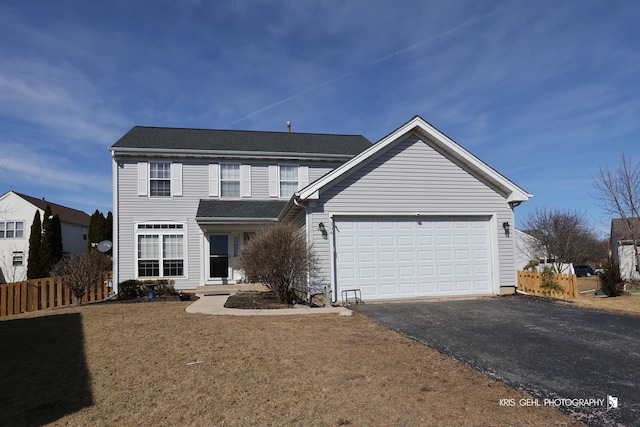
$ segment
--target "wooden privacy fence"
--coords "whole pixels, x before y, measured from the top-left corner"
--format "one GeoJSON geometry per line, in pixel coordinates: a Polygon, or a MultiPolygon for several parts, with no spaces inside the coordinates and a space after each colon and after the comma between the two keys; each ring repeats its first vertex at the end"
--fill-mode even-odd
{"type": "Polygon", "coordinates": [[[553,280],[558,284],[564,288],[564,292],[549,291],[541,287],[542,280],[540,272],[530,271],[518,271],[518,290],[534,295],[543,296],[549,296],[559,298],[576,298],[578,293],[577,290],[577,279],[575,274],[561,274],[557,273],[553,275],[553,280]]]}
{"type": "MultiPolygon", "coordinates": [[[[63,286],[62,282],[56,281],[52,278],[44,278],[40,279],[32,279],[27,281],[4,284],[0,284],[0,317],[27,312],[59,307],[70,305],[75,303],[75,299],[69,289],[63,286]]],[[[112,277],[110,272],[103,282],[94,285],[90,289],[83,297],[82,302],[91,302],[103,300],[108,297],[107,281],[112,277]]]]}

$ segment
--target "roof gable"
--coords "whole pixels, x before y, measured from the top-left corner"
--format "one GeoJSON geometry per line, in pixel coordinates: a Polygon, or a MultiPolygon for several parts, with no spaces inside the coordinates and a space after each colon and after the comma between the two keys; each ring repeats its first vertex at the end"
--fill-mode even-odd
{"type": "Polygon", "coordinates": [[[612,219],[611,224],[611,236],[615,239],[622,242],[626,241],[631,242],[632,240],[632,233],[629,228],[629,224],[635,232],[636,236],[636,239],[640,238],[640,218],[636,217],[622,219],[624,218],[616,218],[612,219]]]}
{"type": "Polygon", "coordinates": [[[295,197],[302,199],[317,199],[321,191],[346,175],[354,171],[361,165],[403,140],[410,134],[416,134],[440,150],[452,157],[488,182],[496,187],[506,194],[507,201],[517,203],[528,200],[532,195],[528,193],[476,157],[442,133],[418,116],[408,122],[376,143],[371,147],[344,164],[330,172],[323,177],[296,193],[295,197]]]}
{"type": "Polygon", "coordinates": [[[346,135],[252,131],[152,127],[135,126],[115,143],[109,149],[115,153],[133,151],[140,152],[162,150],[186,150],[202,152],[302,153],[354,156],[370,147],[372,143],[360,135],[346,135]]]}
{"type": "Polygon", "coordinates": [[[91,217],[89,215],[82,211],[57,204],[52,202],[15,192],[12,193],[41,210],[45,210],[47,205],[49,205],[53,214],[58,216],[61,222],[63,222],[89,227],[91,217]]]}

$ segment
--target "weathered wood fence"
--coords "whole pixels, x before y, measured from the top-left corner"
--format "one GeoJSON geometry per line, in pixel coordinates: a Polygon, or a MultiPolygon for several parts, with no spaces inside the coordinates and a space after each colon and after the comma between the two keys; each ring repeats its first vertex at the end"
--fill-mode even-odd
{"type": "Polygon", "coordinates": [[[549,291],[541,287],[541,272],[525,271],[518,271],[518,290],[534,295],[543,296],[548,296],[558,298],[576,298],[578,294],[577,289],[577,279],[575,274],[561,274],[557,273],[553,275],[553,280],[565,289],[563,292],[549,291]]]}
{"type": "MultiPolygon", "coordinates": [[[[33,279],[25,281],[5,284],[0,284],[0,317],[22,313],[71,305],[75,303],[75,299],[69,289],[64,286],[62,282],[54,280],[53,278],[43,278],[41,279],[33,279]]],[[[103,282],[94,285],[83,298],[83,302],[91,302],[103,300],[108,297],[107,280],[111,278],[111,272],[103,282]]]]}

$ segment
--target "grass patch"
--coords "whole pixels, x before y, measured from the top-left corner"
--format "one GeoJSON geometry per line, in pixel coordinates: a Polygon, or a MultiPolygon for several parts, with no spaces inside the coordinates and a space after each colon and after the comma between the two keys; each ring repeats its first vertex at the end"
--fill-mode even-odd
{"type": "Polygon", "coordinates": [[[417,425],[580,425],[556,410],[548,407],[500,407],[500,399],[519,399],[526,396],[422,345],[378,325],[359,314],[349,317],[330,315],[235,317],[185,313],[188,302],[169,301],[137,304],[107,303],[4,318],[0,323],[0,342],[4,343],[0,357],[0,376],[3,380],[0,425],[160,425],[210,426],[215,425],[303,425],[307,426],[380,425],[412,426],[417,425]],[[39,414],[17,423],[15,417],[30,411],[39,414]],[[43,373],[45,382],[37,379],[43,373]]]}

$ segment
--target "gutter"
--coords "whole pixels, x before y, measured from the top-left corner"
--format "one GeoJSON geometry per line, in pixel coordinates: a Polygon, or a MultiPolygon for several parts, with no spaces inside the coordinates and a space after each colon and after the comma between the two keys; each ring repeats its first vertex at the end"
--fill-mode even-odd
{"type": "Polygon", "coordinates": [[[109,149],[114,156],[127,157],[135,157],[139,156],[148,157],[163,157],[184,158],[188,157],[209,158],[224,158],[251,159],[278,160],[286,159],[291,160],[298,160],[302,159],[311,160],[338,161],[343,162],[355,157],[351,154],[336,154],[308,153],[257,151],[244,151],[222,150],[218,151],[210,150],[180,149],[160,149],[117,147],[110,147],[109,149]]]}

